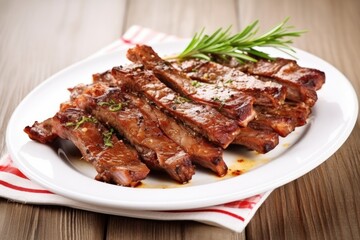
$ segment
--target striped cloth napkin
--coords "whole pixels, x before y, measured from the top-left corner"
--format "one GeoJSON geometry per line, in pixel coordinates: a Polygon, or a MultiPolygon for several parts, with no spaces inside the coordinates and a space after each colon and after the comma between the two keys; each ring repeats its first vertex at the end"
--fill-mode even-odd
{"type": "MultiPolygon", "coordinates": [[[[229,229],[236,232],[242,232],[257,210],[269,195],[271,191],[248,198],[237,201],[216,206],[190,210],[168,211],[140,211],[121,209],[106,208],[72,200],[53,193],[33,182],[29,179],[16,167],[9,154],[5,154],[0,160],[0,197],[6,198],[13,201],[30,204],[57,205],[66,206],[79,209],[110,214],[137,218],[163,220],[192,220],[229,229]]],[[[119,39],[102,49],[90,57],[94,57],[109,52],[128,48],[137,43],[141,43],[150,45],[154,43],[173,41],[179,39],[178,37],[154,31],[150,29],[139,26],[131,26],[121,39],[119,39]]]]}

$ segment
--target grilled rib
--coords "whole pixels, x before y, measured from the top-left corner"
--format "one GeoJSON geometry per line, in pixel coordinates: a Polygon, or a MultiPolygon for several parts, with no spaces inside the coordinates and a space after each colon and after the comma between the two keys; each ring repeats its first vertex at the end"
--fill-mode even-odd
{"type": "MultiPolygon", "coordinates": [[[[216,84],[221,85],[238,90],[253,97],[255,99],[254,104],[258,105],[273,106],[278,106],[284,102],[286,95],[286,88],[280,84],[273,82],[264,82],[253,76],[243,73],[238,69],[219,64],[214,62],[196,59],[190,59],[188,60],[171,62],[173,66],[185,73],[187,76],[196,81],[216,84]]],[[[202,85],[196,82],[193,84],[202,85]]]]}
{"type": "Polygon", "coordinates": [[[302,102],[298,103],[294,102],[285,102],[284,104],[277,108],[272,108],[260,106],[256,106],[255,109],[257,112],[268,115],[282,117],[286,117],[291,118],[294,123],[295,127],[297,127],[305,125],[308,118],[311,112],[311,108],[309,106],[302,102]]]}
{"type": "Polygon", "coordinates": [[[134,68],[116,67],[112,69],[112,74],[120,86],[121,85],[126,85],[134,91],[138,92],[144,96],[150,101],[157,105],[159,109],[167,113],[193,130],[224,149],[233,141],[240,130],[236,121],[226,117],[210,106],[199,104],[182,97],[159,80],[155,76],[152,72],[134,68]]]}
{"type": "Polygon", "coordinates": [[[181,147],[166,136],[161,130],[156,122],[151,120],[148,116],[143,114],[132,102],[129,96],[118,88],[110,88],[104,84],[98,83],[92,85],[80,85],[71,90],[72,94],[71,99],[79,108],[84,109],[92,113],[98,119],[114,128],[134,146],[148,167],[152,169],[165,171],[175,180],[181,183],[188,182],[194,173],[194,167],[191,162],[189,155],[183,151],[181,147]]]}
{"type": "Polygon", "coordinates": [[[275,148],[278,145],[279,141],[279,135],[271,130],[259,130],[253,129],[250,127],[245,127],[247,128],[242,128],[240,133],[235,139],[232,144],[245,146],[246,147],[259,153],[263,153],[263,154],[268,152],[275,148]]]}
{"type": "Polygon", "coordinates": [[[44,144],[53,142],[53,141],[59,136],[52,131],[52,126],[53,122],[51,117],[42,122],[35,121],[35,123],[31,126],[27,126],[24,128],[24,132],[29,136],[29,138],[33,140],[44,144]]]}
{"type": "Polygon", "coordinates": [[[106,182],[126,186],[134,187],[149,174],[149,169],[140,160],[135,150],[116,137],[113,133],[108,131],[106,128],[90,115],[81,110],[73,108],[67,104],[63,104],[61,110],[53,117],[41,123],[36,122],[32,127],[27,127],[23,130],[28,134],[31,139],[44,143],[48,143],[53,141],[55,136],[72,141],[80,151],[84,159],[92,164],[98,173],[95,179],[106,182]],[[107,142],[104,142],[104,136],[107,136],[107,142]],[[52,136],[48,138],[44,137],[45,135],[52,136]],[[48,134],[44,134],[44,128],[48,134]]]}
{"type": "Polygon", "coordinates": [[[295,120],[292,118],[288,116],[280,116],[268,114],[261,113],[257,113],[257,118],[252,121],[249,123],[249,127],[258,130],[273,131],[280,135],[281,137],[285,137],[289,134],[295,130],[296,124],[295,120]]]}
{"type": "Polygon", "coordinates": [[[325,73],[315,69],[301,67],[293,60],[280,58],[276,58],[274,61],[260,60],[255,63],[251,62],[238,66],[238,69],[249,74],[260,76],[260,79],[266,81],[275,81],[287,87],[287,99],[298,102],[305,102],[308,106],[313,106],[317,100],[316,90],[319,90],[325,81],[325,73]]]}
{"type": "Polygon", "coordinates": [[[192,100],[215,108],[228,117],[237,120],[240,126],[244,126],[255,117],[255,113],[252,106],[253,106],[254,98],[235,89],[230,88],[222,84],[211,84],[205,83],[194,85],[191,79],[187,75],[173,67],[170,63],[160,58],[157,54],[151,47],[144,45],[136,45],[135,47],[128,50],[127,55],[128,59],[135,63],[139,63],[144,65],[146,69],[152,70],[157,77],[166,84],[182,95],[192,100]]]}

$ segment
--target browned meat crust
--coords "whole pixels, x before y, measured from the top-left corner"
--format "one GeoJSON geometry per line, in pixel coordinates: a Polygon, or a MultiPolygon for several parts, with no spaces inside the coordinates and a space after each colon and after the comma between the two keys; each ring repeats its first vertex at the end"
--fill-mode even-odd
{"type": "Polygon", "coordinates": [[[53,132],[52,131],[52,118],[50,118],[42,122],[35,121],[35,123],[31,126],[27,126],[24,128],[24,132],[28,134],[29,138],[33,140],[44,144],[52,142],[52,141],[59,136],[53,132]]]}
{"type": "Polygon", "coordinates": [[[112,69],[112,73],[120,85],[126,84],[132,90],[140,93],[148,99],[163,111],[167,113],[193,130],[206,138],[210,141],[224,148],[226,148],[234,139],[240,130],[235,120],[233,120],[226,117],[213,108],[207,105],[203,105],[192,101],[186,98],[182,97],[176,92],[157,79],[153,73],[149,71],[145,71],[138,69],[117,67],[112,69]]]}
{"type": "MultiPolygon", "coordinates": [[[[188,60],[171,62],[173,66],[182,71],[190,78],[197,81],[211,83],[224,86],[241,91],[251,96],[255,99],[254,104],[258,105],[273,106],[278,106],[284,102],[286,95],[286,88],[280,84],[273,82],[264,82],[253,76],[244,73],[237,68],[233,68],[213,62],[209,61],[194,59],[190,59],[188,60]]],[[[193,84],[201,85],[201,83],[195,83],[193,84]]]]}
{"type": "Polygon", "coordinates": [[[146,69],[152,70],[157,77],[166,84],[182,95],[192,100],[215,108],[228,117],[237,120],[240,126],[246,126],[248,122],[254,118],[255,114],[253,107],[254,98],[235,89],[230,88],[222,84],[209,84],[205,83],[194,85],[192,80],[187,75],[173,67],[170,63],[160,58],[157,54],[151,47],[144,45],[136,45],[135,47],[128,50],[127,55],[128,59],[135,63],[139,63],[144,65],[146,69]]]}
{"type": "Polygon", "coordinates": [[[217,147],[206,140],[205,138],[201,137],[194,133],[191,133],[189,129],[182,125],[178,123],[175,119],[170,117],[162,112],[154,106],[152,106],[142,99],[136,96],[129,94],[133,104],[137,106],[143,113],[148,115],[155,121],[157,122],[159,126],[166,135],[171,139],[178,144],[189,154],[191,159],[194,163],[214,171],[217,175],[222,176],[227,173],[227,168],[226,164],[223,160],[222,156],[223,150],[219,147],[217,147]]]}
{"type": "Polygon", "coordinates": [[[232,144],[245,146],[246,147],[259,153],[266,153],[270,151],[276,147],[278,145],[279,141],[279,135],[276,133],[270,130],[257,130],[250,127],[245,127],[247,128],[242,128],[241,131],[235,139],[232,144]]]}
{"type": "MultiPolygon", "coordinates": [[[[222,157],[223,151],[220,147],[217,147],[209,142],[204,138],[193,132],[188,128],[171,117],[161,111],[154,105],[149,104],[147,101],[136,94],[128,92],[129,95],[133,104],[140,109],[143,113],[148,115],[152,120],[157,121],[162,131],[171,139],[182,147],[190,156],[192,161],[196,164],[209,169],[216,173],[219,176],[224,176],[227,172],[227,166],[222,157]]],[[[93,82],[102,82],[110,85],[111,86],[117,86],[116,79],[112,76],[110,70],[103,73],[93,75],[93,82]]]]}
{"type": "Polygon", "coordinates": [[[285,102],[284,104],[277,108],[272,108],[260,106],[256,106],[255,109],[256,111],[265,115],[266,115],[291,118],[296,128],[297,127],[302,126],[306,124],[308,118],[311,112],[311,108],[309,106],[304,103],[300,102],[301,103],[291,102],[285,102]]]}
{"type": "Polygon", "coordinates": [[[315,69],[300,67],[294,60],[278,58],[273,61],[260,60],[255,63],[251,62],[238,66],[239,69],[249,74],[260,76],[262,80],[266,81],[270,80],[275,81],[287,87],[287,99],[298,102],[303,102],[310,106],[313,106],[317,100],[316,90],[319,90],[325,82],[325,73],[315,69]]]}
{"type": "Polygon", "coordinates": [[[135,150],[117,138],[114,134],[99,123],[95,118],[81,110],[70,107],[68,104],[63,104],[62,109],[52,118],[40,123],[36,122],[32,127],[26,127],[25,131],[32,139],[43,143],[47,143],[53,141],[55,136],[72,141],[80,151],[84,159],[92,164],[98,173],[96,177],[97,180],[121,185],[134,187],[149,174],[149,169],[140,160],[135,150]],[[49,138],[45,138],[42,129],[45,129],[51,133],[49,138]],[[106,137],[107,141],[103,141],[106,137]]]}
{"type": "Polygon", "coordinates": [[[293,131],[295,130],[295,123],[294,119],[288,116],[282,116],[267,114],[262,113],[258,113],[257,118],[249,123],[249,126],[254,129],[258,130],[273,131],[280,135],[281,137],[285,137],[293,131]]]}
{"type": "Polygon", "coordinates": [[[86,86],[82,85],[78,86],[72,89],[72,101],[80,108],[88,111],[101,121],[114,128],[134,146],[139,153],[145,163],[152,169],[165,171],[175,180],[181,183],[188,182],[191,178],[195,171],[189,156],[180,146],[166,136],[158,126],[158,123],[154,121],[148,116],[144,114],[134,105],[130,96],[122,91],[118,88],[112,88],[100,83],[86,86]]]}

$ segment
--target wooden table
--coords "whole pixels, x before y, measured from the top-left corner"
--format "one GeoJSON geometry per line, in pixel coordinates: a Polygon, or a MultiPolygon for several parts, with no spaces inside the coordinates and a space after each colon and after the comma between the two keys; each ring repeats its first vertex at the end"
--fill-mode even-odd
{"type": "MultiPolygon", "coordinates": [[[[360,0],[301,0],[276,0],[272,1],[260,0],[223,0],[185,1],[165,0],[147,1],[143,0],[123,1],[108,0],[100,2],[96,0],[80,1],[0,0],[0,103],[0,152],[5,153],[5,130],[9,119],[14,109],[27,93],[44,80],[59,70],[93,53],[121,36],[131,25],[136,24],[184,37],[190,37],[204,26],[210,31],[222,26],[233,25],[234,29],[240,29],[254,20],[259,19],[264,30],[290,16],[292,24],[299,29],[306,29],[310,32],[295,41],[295,46],[317,55],[335,66],[349,78],[357,92],[360,93],[360,76],[359,65],[360,43],[360,0]]],[[[330,158],[314,170],[302,177],[275,190],[266,201],[243,232],[238,234],[230,231],[190,221],[176,221],[168,222],[144,220],[101,214],[62,207],[26,205],[0,199],[0,239],[159,239],[270,239],[360,239],[360,127],[358,118],[354,131],[342,147],[330,158]]]]}

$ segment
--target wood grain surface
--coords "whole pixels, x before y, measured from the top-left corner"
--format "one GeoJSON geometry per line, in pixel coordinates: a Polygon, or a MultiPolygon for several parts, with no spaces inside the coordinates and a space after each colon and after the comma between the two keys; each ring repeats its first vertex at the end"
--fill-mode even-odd
{"type": "MultiPolygon", "coordinates": [[[[259,19],[263,30],[267,29],[287,17],[291,17],[290,22],[299,29],[307,29],[308,33],[295,41],[294,46],[319,56],[336,67],[350,80],[359,95],[360,89],[359,55],[360,51],[360,1],[356,0],[295,0],[206,0],[188,0],[184,1],[166,0],[99,1],[95,0],[82,1],[0,0],[0,154],[6,153],[5,132],[9,118],[18,104],[34,87],[59,70],[86,57],[120,37],[131,26],[136,24],[184,37],[190,37],[203,27],[211,31],[217,28],[232,25],[234,29],[239,30],[254,20],[259,19]]],[[[359,239],[360,233],[360,124],[359,117],[350,137],[336,153],[320,166],[302,177],[275,190],[265,202],[241,234],[191,221],[158,221],[135,219],[96,213],[62,207],[29,205],[16,203],[0,198],[0,239],[158,239],[220,239],[224,240],[233,239],[359,239]]]]}

